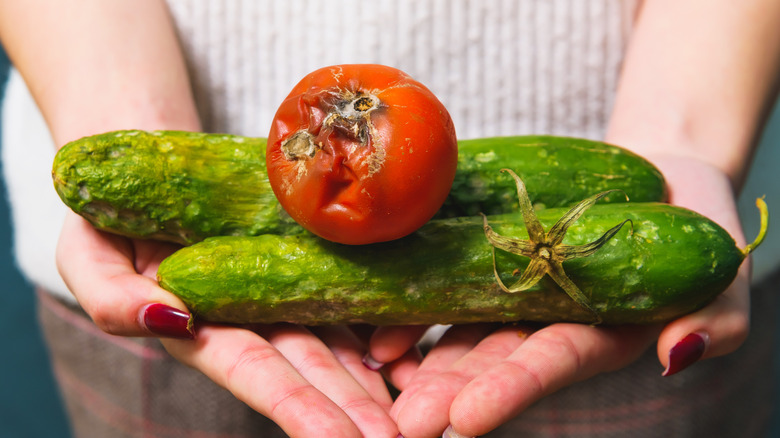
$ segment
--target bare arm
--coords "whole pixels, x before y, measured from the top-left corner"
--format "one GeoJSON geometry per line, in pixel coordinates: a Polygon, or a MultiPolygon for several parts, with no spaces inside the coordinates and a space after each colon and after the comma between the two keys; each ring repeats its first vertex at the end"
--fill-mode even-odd
{"type": "MultiPolygon", "coordinates": [[[[253,408],[273,420],[292,436],[397,436],[397,429],[387,413],[391,399],[381,377],[362,366],[363,346],[345,326],[314,333],[300,326],[269,326],[255,331],[241,328],[202,325],[191,340],[186,306],[177,298],[159,287],[154,279],[158,265],[175,247],[157,242],[133,240],[100,232],[72,212],[67,217],[60,236],[57,261],[61,275],[83,308],[103,331],[123,336],[163,336],[162,342],[173,356],[203,373],[253,408]]],[[[14,65],[20,70],[45,118],[57,147],[80,137],[118,129],[159,129],[200,130],[185,65],[165,3],[157,0],[81,0],[77,2],[34,0],[0,0],[0,36],[14,65]]]]}
{"type": "Polygon", "coordinates": [[[607,136],[610,141],[629,147],[646,156],[664,155],[692,157],[707,162],[726,174],[736,189],[740,188],[751,159],[753,149],[774,100],[780,78],[780,2],[772,0],[749,0],[737,2],[726,0],[652,0],[644,3],[626,59],[607,136]]]}
{"type": "Polygon", "coordinates": [[[194,104],[185,65],[164,3],[157,1],[126,1],[106,2],[98,0],[81,1],[77,6],[71,3],[40,0],[1,0],[0,37],[10,58],[27,83],[49,126],[57,146],[86,135],[117,129],[155,129],[159,128],[199,130],[200,126],[194,104]]]}

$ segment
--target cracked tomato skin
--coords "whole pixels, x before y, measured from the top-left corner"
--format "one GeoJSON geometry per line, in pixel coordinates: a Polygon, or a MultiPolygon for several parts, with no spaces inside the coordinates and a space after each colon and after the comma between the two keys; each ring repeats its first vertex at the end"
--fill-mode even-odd
{"type": "Polygon", "coordinates": [[[442,205],[452,185],[457,163],[457,143],[453,123],[445,107],[427,88],[398,69],[380,65],[363,64],[330,66],[310,73],[296,85],[277,111],[268,138],[266,161],[270,183],[277,198],[290,216],[306,229],[328,240],[346,244],[365,244],[393,240],[412,233],[429,220],[442,205]]]}

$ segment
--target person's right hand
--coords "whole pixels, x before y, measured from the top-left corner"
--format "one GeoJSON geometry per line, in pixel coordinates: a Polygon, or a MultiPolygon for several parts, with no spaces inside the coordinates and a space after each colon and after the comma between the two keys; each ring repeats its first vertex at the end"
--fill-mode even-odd
{"type": "Polygon", "coordinates": [[[160,262],[178,248],[173,245],[152,241],[134,240],[98,231],[82,218],[69,211],[60,237],[57,253],[58,267],[63,278],[85,311],[104,332],[122,336],[158,336],[172,355],[183,363],[199,370],[254,409],[274,421],[291,436],[387,437],[397,438],[398,430],[388,413],[392,400],[381,375],[366,368],[361,362],[366,350],[360,339],[347,327],[332,327],[312,329],[289,324],[244,327],[210,324],[199,325],[195,331],[189,324],[190,316],[184,304],[176,297],[158,286],[155,277],[160,262]]]}

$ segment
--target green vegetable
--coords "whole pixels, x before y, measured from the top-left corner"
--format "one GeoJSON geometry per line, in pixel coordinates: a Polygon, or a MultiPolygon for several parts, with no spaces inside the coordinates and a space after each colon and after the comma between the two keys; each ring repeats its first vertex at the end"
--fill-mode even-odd
{"type": "Polygon", "coordinates": [[[169,132],[118,131],[84,138],[65,145],[56,155],[52,172],[55,188],[64,203],[99,229],[131,237],[148,238],[188,244],[216,235],[254,235],[268,233],[281,233],[298,228],[279,205],[269,185],[265,171],[265,139],[201,133],[169,132]]]}
{"type": "Polygon", "coordinates": [[[664,178],[653,165],[641,157],[620,147],[596,141],[574,138],[550,136],[520,136],[485,138],[459,141],[458,168],[451,192],[440,212],[439,217],[471,216],[480,213],[492,215],[517,211],[514,180],[499,173],[502,168],[514,169],[526,184],[532,204],[537,208],[571,206],[594,193],[610,190],[621,190],[625,193],[605,197],[601,202],[624,202],[626,195],[634,202],[666,202],[667,194],[664,178]]]}
{"type": "MultiPolygon", "coordinates": [[[[483,221],[477,216],[435,220],[408,237],[391,242],[365,246],[340,246],[306,234],[290,236],[268,235],[256,237],[214,237],[174,253],[159,266],[158,279],[161,286],[179,296],[199,319],[237,323],[286,321],[312,325],[345,323],[402,324],[460,323],[483,321],[602,322],[607,324],[664,322],[703,307],[731,283],[744,257],[760,241],[741,251],[728,233],[712,221],[689,210],[661,203],[625,203],[594,206],[565,230],[564,245],[584,245],[602,239],[603,246],[591,254],[563,262],[566,275],[577,287],[589,305],[578,303],[547,276],[521,292],[509,293],[496,283],[495,275],[510,284],[513,271],[525,271],[530,258],[497,250],[494,270],[493,249],[485,234],[483,221]],[[627,219],[631,224],[601,239],[627,219]]],[[[491,229],[499,235],[523,238],[528,235],[520,213],[488,217],[491,229]]],[[[567,213],[565,209],[547,209],[536,212],[545,231],[567,213]]]]}
{"type": "MultiPolygon", "coordinates": [[[[83,138],[66,145],[57,153],[53,168],[54,185],[64,203],[99,229],[131,237],[156,239],[190,244],[211,236],[296,233],[299,229],[279,205],[268,183],[265,166],[265,139],[216,134],[163,131],[118,131],[83,138]]],[[[514,211],[514,186],[511,179],[497,173],[504,166],[516,169],[525,180],[538,207],[569,206],[594,192],[610,189],[622,189],[635,201],[663,201],[666,195],[664,181],[658,170],[639,156],[617,147],[586,140],[545,136],[491,138],[461,141],[459,145],[459,166],[450,196],[439,213],[440,218],[480,213],[495,214],[514,211]]],[[[610,196],[605,201],[621,202],[624,196],[610,196]]]]}

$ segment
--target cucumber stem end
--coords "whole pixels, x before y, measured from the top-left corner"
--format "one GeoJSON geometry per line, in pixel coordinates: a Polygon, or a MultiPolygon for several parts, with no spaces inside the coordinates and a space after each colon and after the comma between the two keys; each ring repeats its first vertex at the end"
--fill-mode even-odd
{"type": "Polygon", "coordinates": [[[768,229],[769,215],[768,207],[763,197],[756,199],[756,205],[759,210],[760,216],[760,226],[758,235],[753,242],[745,246],[741,251],[744,257],[746,257],[759,246],[764,241],[768,229]]]}

